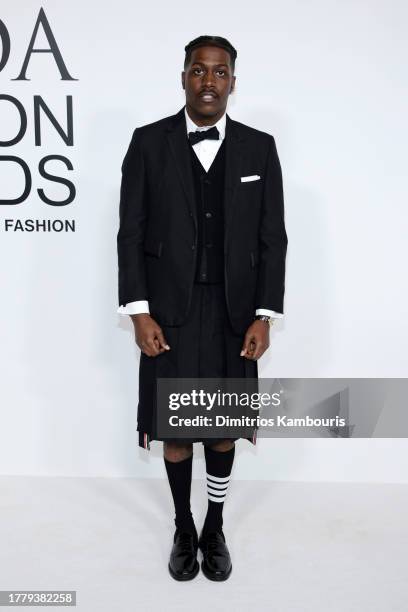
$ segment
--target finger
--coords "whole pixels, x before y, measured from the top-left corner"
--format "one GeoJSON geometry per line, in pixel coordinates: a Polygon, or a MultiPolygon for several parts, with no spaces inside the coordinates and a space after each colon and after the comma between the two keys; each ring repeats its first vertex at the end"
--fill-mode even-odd
{"type": "Polygon", "coordinates": [[[253,360],[253,357],[255,349],[255,344],[252,340],[246,352],[245,357],[250,360],[253,360]]]}
{"type": "Polygon", "coordinates": [[[156,346],[155,342],[155,338],[152,337],[147,340],[146,339],[145,345],[147,350],[151,353],[150,356],[155,356],[159,354],[159,350],[156,346]]]}
{"type": "Polygon", "coordinates": [[[154,342],[156,349],[158,352],[158,354],[160,354],[166,351],[166,350],[168,350],[161,346],[161,345],[158,339],[156,338],[154,338],[154,342]]]}
{"type": "Polygon", "coordinates": [[[164,336],[162,331],[161,331],[157,333],[157,339],[159,343],[159,346],[163,348],[165,350],[170,350],[170,347],[167,342],[164,336]]]}
{"type": "Polygon", "coordinates": [[[141,342],[140,344],[140,348],[143,354],[150,357],[154,355],[151,355],[151,352],[148,346],[145,342],[141,342]]]}
{"type": "Polygon", "coordinates": [[[252,358],[253,353],[255,349],[255,337],[253,336],[251,336],[248,343],[246,347],[246,354],[247,358],[252,358]]]}
{"type": "Polygon", "coordinates": [[[259,359],[264,352],[265,350],[265,346],[263,342],[262,342],[259,338],[256,343],[254,351],[253,350],[252,358],[255,360],[259,359]]]}
{"type": "Polygon", "coordinates": [[[250,349],[250,344],[252,337],[251,335],[246,335],[244,339],[244,341],[240,355],[241,356],[246,356],[250,349]]]}

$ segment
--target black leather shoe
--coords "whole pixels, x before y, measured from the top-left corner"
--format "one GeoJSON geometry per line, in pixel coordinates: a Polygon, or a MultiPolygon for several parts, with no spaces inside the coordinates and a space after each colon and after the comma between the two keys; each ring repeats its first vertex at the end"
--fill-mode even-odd
{"type": "Polygon", "coordinates": [[[232,565],[230,555],[225,540],[223,532],[212,532],[205,535],[201,534],[198,545],[203,554],[203,560],[201,564],[202,571],[207,578],[214,581],[223,581],[228,579],[232,570],[232,565]]]}
{"type": "Polygon", "coordinates": [[[199,564],[197,560],[197,536],[190,533],[181,531],[177,529],[174,535],[173,545],[168,566],[170,574],[175,580],[184,581],[193,579],[199,573],[199,564]]]}

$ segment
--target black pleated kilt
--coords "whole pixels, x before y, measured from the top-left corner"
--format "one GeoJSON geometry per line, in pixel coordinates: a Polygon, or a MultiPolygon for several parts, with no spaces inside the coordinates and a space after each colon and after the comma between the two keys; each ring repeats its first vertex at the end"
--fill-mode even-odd
{"type": "MultiPolygon", "coordinates": [[[[235,333],[231,326],[226,305],[224,283],[207,284],[195,283],[192,290],[192,297],[188,316],[184,325],[176,327],[160,325],[171,350],[166,351],[155,357],[150,357],[141,352],[139,372],[139,397],[137,421],[137,429],[139,433],[139,446],[149,449],[151,440],[163,440],[156,435],[156,422],[157,400],[156,391],[158,378],[258,378],[257,362],[240,356],[244,336],[235,333]]],[[[188,439],[183,440],[178,437],[177,442],[201,442],[209,446],[218,440],[214,438],[188,439]]],[[[256,429],[254,429],[252,438],[245,438],[255,445],[256,441],[256,429]]]]}

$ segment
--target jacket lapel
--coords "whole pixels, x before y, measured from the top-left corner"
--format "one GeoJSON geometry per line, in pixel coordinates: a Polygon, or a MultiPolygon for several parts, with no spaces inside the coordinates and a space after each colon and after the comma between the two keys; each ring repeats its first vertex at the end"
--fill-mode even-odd
{"type": "Polygon", "coordinates": [[[239,123],[231,119],[227,113],[226,118],[225,145],[225,173],[224,196],[224,215],[225,219],[224,238],[224,251],[227,252],[227,247],[229,232],[232,224],[233,214],[235,209],[234,204],[237,188],[240,178],[242,164],[244,144],[244,140],[239,128],[239,123]]]}
{"type": "Polygon", "coordinates": [[[168,128],[168,134],[167,135],[171,151],[173,155],[176,167],[186,196],[186,200],[189,210],[193,217],[197,231],[197,211],[195,199],[193,176],[188,140],[187,136],[184,110],[184,106],[177,114],[173,116],[173,120],[168,128]]]}
{"type": "MultiPolygon", "coordinates": [[[[231,226],[234,209],[234,201],[241,170],[244,139],[239,128],[239,123],[234,121],[226,114],[225,144],[225,172],[224,195],[225,239],[224,246],[226,251],[229,232],[231,226]]],[[[192,215],[197,230],[197,211],[189,147],[186,129],[184,109],[184,105],[178,113],[173,116],[170,124],[167,129],[167,136],[170,147],[185,194],[188,207],[192,215]]]]}

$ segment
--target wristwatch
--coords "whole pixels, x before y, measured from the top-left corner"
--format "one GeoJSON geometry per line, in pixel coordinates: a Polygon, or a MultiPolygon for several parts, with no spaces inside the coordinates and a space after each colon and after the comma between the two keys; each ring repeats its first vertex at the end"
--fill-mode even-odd
{"type": "Polygon", "coordinates": [[[255,318],[255,320],[260,320],[268,322],[270,327],[272,326],[274,322],[274,318],[271,317],[267,315],[256,315],[255,318]]]}

